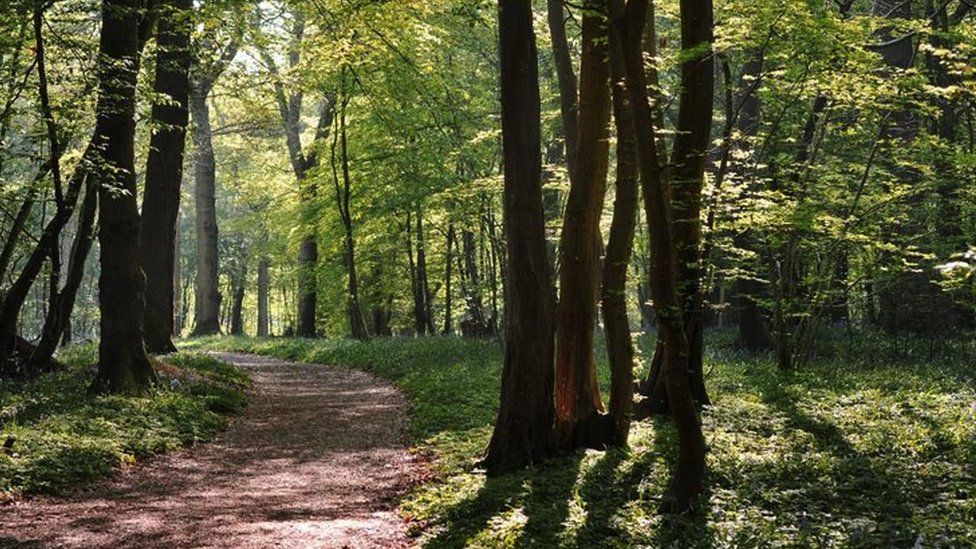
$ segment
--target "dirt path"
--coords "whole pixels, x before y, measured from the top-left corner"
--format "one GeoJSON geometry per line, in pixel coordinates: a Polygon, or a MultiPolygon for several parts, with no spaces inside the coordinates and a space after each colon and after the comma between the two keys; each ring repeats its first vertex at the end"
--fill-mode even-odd
{"type": "Polygon", "coordinates": [[[244,355],[220,354],[220,358],[250,370],[256,383],[249,409],[217,441],[156,459],[66,498],[40,498],[0,507],[0,547],[102,547],[106,548],[177,547],[261,548],[266,547],[404,547],[410,544],[395,510],[397,500],[422,468],[412,461],[403,443],[406,401],[393,387],[365,373],[244,355]]]}

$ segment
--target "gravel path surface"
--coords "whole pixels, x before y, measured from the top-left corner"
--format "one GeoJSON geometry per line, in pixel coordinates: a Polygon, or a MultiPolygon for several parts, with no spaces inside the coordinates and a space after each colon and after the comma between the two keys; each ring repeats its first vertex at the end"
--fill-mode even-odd
{"type": "Polygon", "coordinates": [[[171,454],[129,469],[104,482],[61,498],[37,498],[0,506],[0,547],[98,547],[102,548],[189,547],[262,548],[266,547],[389,548],[410,546],[403,522],[396,513],[396,502],[421,474],[422,466],[411,458],[405,447],[406,400],[394,387],[363,372],[302,364],[246,355],[221,354],[217,357],[247,369],[254,377],[254,390],[248,410],[216,441],[171,454]]]}

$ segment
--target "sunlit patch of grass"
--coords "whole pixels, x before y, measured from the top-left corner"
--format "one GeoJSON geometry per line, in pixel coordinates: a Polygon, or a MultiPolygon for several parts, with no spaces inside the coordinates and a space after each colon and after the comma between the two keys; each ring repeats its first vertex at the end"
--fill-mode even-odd
{"type": "Polygon", "coordinates": [[[247,403],[241,388],[250,382],[245,374],[210,357],[189,353],[166,356],[167,367],[160,367],[160,384],[149,398],[136,398],[90,394],[88,388],[94,375],[94,346],[83,346],[62,352],[60,358],[68,364],[68,369],[28,383],[0,383],[0,443],[8,442],[9,448],[0,452],[0,498],[35,493],[54,493],[102,477],[121,465],[131,463],[149,456],[201,441],[211,440],[226,424],[225,414],[239,412],[247,403]]]}
{"type": "MultiPolygon", "coordinates": [[[[655,512],[667,489],[676,436],[667,418],[634,424],[628,450],[580,452],[548,461],[524,472],[488,479],[473,464],[487,444],[497,406],[501,355],[497,342],[445,338],[377,340],[367,344],[345,341],[218,339],[190,341],[192,347],[229,349],[366,369],[399,385],[412,402],[411,433],[419,450],[434,454],[439,478],[416,489],[400,507],[421,542],[430,547],[629,547],[794,547],[799,546],[910,547],[920,540],[923,546],[967,546],[976,544],[976,374],[976,346],[970,341],[931,342],[887,338],[868,332],[859,341],[840,334],[827,334],[813,361],[795,373],[780,373],[769,356],[743,354],[731,347],[729,333],[710,335],[706,369],[713,406],[702,416],[709,450],[707,492],[695,517],[665,517],[655,512]]],[[[603,388],[607,389],[608,368],[603,360],[599,369],[603,388]]]]}

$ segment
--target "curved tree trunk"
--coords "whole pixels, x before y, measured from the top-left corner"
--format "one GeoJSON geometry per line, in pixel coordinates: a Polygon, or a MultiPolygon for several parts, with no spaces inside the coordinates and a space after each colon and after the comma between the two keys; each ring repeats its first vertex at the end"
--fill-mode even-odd
{"type": "Polygon", "coordinates": [[[546,456],[553,417],[553,316],[553,292],[549,275],[541,177],[540,101],[536,50],[530,0],[499,0],[499,33],[504,167],[505,179],[504,212],[509,280],[506,293],[505,350],[500,406],[493,433],[483,464],[490,473],[498,473],[534,463],[546,456]]]}
{"type": "Polygon", "coordinates": [[[85,274],[85,265],[95,237],[93,232],[97,209],[97,190],[94,185],[88,185],[78,218],[77,229],[72,245],[64,287],[57,292],[49,308],[40,339],[30,359],[31,367],[37,372],[48,366],[59,343],[64,344],[70,341],[70,318],[75,302],[77,293],[85,274]]]}
{"type": "MultiPolygon", "coordinates": [[[[671,494],[661,510],[683,512],[693,509],[702,488],[706,449],[689,374],[688,338],[678,279],[679,248],[672,234],[675,225],[671,222],[673,204],[670,200],[666,181],[661,172],[661,162],[643,63],[641,38],[649,2],[641,0],[611,0],[615,31],[620,33],[620,48],[626,71],[627,88],[631,99],[645,209],[652,251],[650,284],[660,324],[660,336],[663,346],[662,366],[670,410],[677,426],[679,445],[678,461],[671,487],[671,494]]],[[[685,61],[682,67],[682,92],[677,134],[687,130],[689,142],[676,147],[676,158],[693,159],[701,124],[711,122],[711,88],[692,90],[693,84],[706,85],[710,77],[695,73],[711,71],[710,61],[694,58],[685,61]]],[[[711,39],[711,0],[681,0],[682,48],[687,50],[711,39]]],[[[711,52],[702,52],[708,58],[711,52]]],[[[690,169],[684,176],[691,176],[690,169]]]]}
{"type": "Polygon", "coordinates": [[[148,153],[140,233],[140,263],[147,279],[146,296],[145,333],[147,350],[153,353],[167,353],[177,351],[171,339],[174,332],[176,239],[185,146],[186,128],[188,123],[189,73],[191,58],[189,47],[191,24],[189,17],[192,6],[192,0],[163,0],[158,5],[159,13],[155,83],[155,94],[166,96],[167,102],[154,104],[152,108],[152,122],[154,126],[148,153]]]}

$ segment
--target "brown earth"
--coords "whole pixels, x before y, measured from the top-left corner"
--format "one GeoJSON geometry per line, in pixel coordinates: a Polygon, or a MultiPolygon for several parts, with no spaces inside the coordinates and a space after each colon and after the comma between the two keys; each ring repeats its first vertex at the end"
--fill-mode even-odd
{"type": "Polygon", "coordinates": [[[423,466],[408,453],[404,440],[407,401],[395,388],[363,372],[236,354],[221,354],[217,357],[249,370],[255,381],[249,408],[217,441],[177,452],[125,470],[106,481],[59,498],[45,497],[22,500],[0,507],[0,547],[83,547],[87,548],[196,547],[256,548],[261,547],[393,548],[411,545],[403,521],[396,513],[397,501],[422,473],[423,466]]]}

